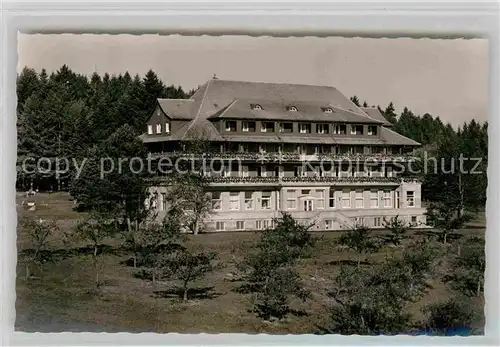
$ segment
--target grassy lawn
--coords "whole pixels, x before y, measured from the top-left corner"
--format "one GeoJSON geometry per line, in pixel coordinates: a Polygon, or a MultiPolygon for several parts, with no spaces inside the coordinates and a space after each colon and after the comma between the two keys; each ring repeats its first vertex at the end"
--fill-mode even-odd
{"type": "MultiPolygon", "coordinates": [[[[135,278],[133,268],[121,263],[131,257],[119,250],[119,243],[115,240],[109,240],[112,251],[102,256],[102,277],[105,283],[99,296],[88,292],[93,283],[93,272],[90,256],[85,254],[65,257],[44,265],[42,269],[33,269],[37,278],[25,279],[25,265],[20,260],[17,271],[16,331],[124,331],[137,332],[142,331],[194,333],[202,332],[213,333],[265,333],[288,334],[313,333],[317,331],[317,326],[325,324],[328,317],[327,306],[330,302],[326,294],[333,278],[339,269],[339,260],[354,259],[355,254],[335,250],[335,240],[340,233],[314,233],[322,237],[315,251],[315,256],[302,262],[300,266],[300,272],[306,285],[313,292],[313,298],[303,303],[294,301],[293,308],[305,313],[301,315],[290,315],[286,321],[277,323],[264,322],[250,311],[252,307],[252,295],[234,292],[241,283],[232,280],[236,262],[242,259],[258,237],[257,233],[240,232],[188,236],[188,247],[217,252],[219,259],[225,266],[195,284],[201,288],[211,288],[213,295],[209,298],[193,295],[193,299],[184,304],[178,297],[157,298],[154,294],[151,282],[135,278]]],[[[28,199],[18,196],[18,215],[58,220],[62,233],[74,226],[82,214],[72,211],[73,204],[68,195],[59,193],[51,195],[40,195],[28,199]],[[38,209],[31,211],[21,205],[21,200],[36,201],[38,209]]],[[[445,300],[453,294],[437,278],[432,284],[433,288],[423,299],[412,307],[412,312],[419,318],[421,308],[425,303],[445,300]]],[[[480,217],[468,228],[459,232],[465,235],[484,236],[484,218],[480,217]]],[[[52,250],[66,247],[62,241],[63,237],[59,233],[50,240],[52,250]]],[[[31,247],[25,235],[18,234],[18,251],[31,247]]],[[[369,262],[381,261],[386,255],[385,251],[367,256],[369,262]]],[[[72,244],[71,247],[79,247],[85,244],[72,244]]],[[[485,322],[477,322],[480,327],[485,322]]]]}

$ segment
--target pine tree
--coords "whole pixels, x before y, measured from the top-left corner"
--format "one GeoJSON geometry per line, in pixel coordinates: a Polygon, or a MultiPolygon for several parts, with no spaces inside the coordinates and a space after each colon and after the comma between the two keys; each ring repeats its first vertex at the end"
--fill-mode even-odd
{"type": "Polygon", "coordinates": [[[383,113],[385,117],[390,123],[395,124],[397,121],[397,117],[396,115],[394,106],[392,102],[389,103],[389,104],[383,112],[383,113]]]}
{"type": "Polygon", "coordinates": [[[355,105],[359,107],[360,105],[360,103],[358,98],[355,94],[354,96],[349,99],[355,104],[355,105]]]}

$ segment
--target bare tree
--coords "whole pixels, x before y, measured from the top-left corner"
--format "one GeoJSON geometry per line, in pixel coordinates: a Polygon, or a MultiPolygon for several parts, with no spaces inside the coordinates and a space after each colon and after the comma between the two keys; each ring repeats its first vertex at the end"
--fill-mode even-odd
{"type": "Polygon", "coordinates": [[[181,281],[181,285],[183,294],[183,300],[187,302],[188,298],[189,284],[204,277],[208,273],[213,271],[221,265],[219,265],[214,263],[216,256],[215,252],[207,253],[202,252],[196,253],[186,250],[181,250],[166,255],[161,258],[161,265],[160,270],[163,276],[170,278],[174,278],[181,281]]]}
{"type": "Polygon", "coordinates": [[[432,226],[437,229],[439,239],[443,244],[447,243],[448,236],[453,232],[463,227],[472,218],[470,214],[464,213],[461,207],[453,208],[450,204],[438,203],[432,203],[428,208],[426,214],[429,221],[432,226]]]}
{"type": "Polygon", "coordinates": [[[147,223],[140,231],[137,241],[140,258],[140,265],[151,270],[151,274],[153,285],[155,288],[160,274],[159,268],[161,265],[162,260],[165,255],[180,249],[185,248],[176,242],[182,240],[181,227],[182,212],[172,207],[166,214],[161,223],[147,223]]]}
{"type": "Polygon", "coordinates": [[[30,239],[32,245],[33,251],[26,264],[25,271],[26,269],[25,277],[27,280],[30,276],[29,261],[30,260],[39,265],[41,273],[44,260],[43,252],[47,249],[49,236],[59,230],[56,221],[48,220],[37,220],[29,218],[21,219],[20,225],[22,230],[26,232],[30,239]]]}
{"type": "Polygon", "coordinates": [[[204,230],[204,226],[203,222],[211,212],[210,197],[207,192],[209,184],[208,179],[205,174],[205,169],[203,159],[206,155],[210,154],[210,143],[205,139],[198,135],[194,135],[185,145],[185,152],[191,155],[191,162],[182,162],[179,168],[178,172],[174,172],[169,179],[169,192],[167,197],[171,205],[176,205],[178,209],[184,211],[183,225],[195,235],[204,230]]]}
{"type": "Polygon", "coordinates": [[[374,252],[378,250],[379,246],[374,238],[371,234],[371,229],[365,226],[361,225],[355,225],[353,228],[347,231],[340,236],[337,241],[338,244],[345,247],[358,253],[357,266],[359,267],[361,262],[361,258],[364,254],[374,252]]]}
{"type": "Polygon", "coordinates": [[[96,290],[100,288],[101,282],[99,276],[99,257],[102,253],[102,244],[104,239],[111,236],[117,232],[116,224],[114,220],[105,214],[93,212],[86,219],[78,223],[74,231],[75,238],[92,243],[91,244],[92,250],[92,261],[95,277],[94,285],[96,290]]]}
{"type": "Polygon", "coordinates": [[[384,227],[389,230],[390,234],[388,235],[386,240],[387,242],[396,246],[400,245],[402,240],[403,240],[408,229],[408,223],[405,221],[399,218],[399,216],[395,216],[387,221],[384,217],[384,227]]]}

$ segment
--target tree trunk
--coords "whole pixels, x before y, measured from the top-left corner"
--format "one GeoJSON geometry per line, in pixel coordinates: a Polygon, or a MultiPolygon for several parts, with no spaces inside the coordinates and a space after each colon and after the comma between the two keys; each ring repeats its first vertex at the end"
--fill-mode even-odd
{"type": "Polygon", "coordinates": [[[136,268],[137,264],[136,246],[135,241],[135,236],[133,233],[132,228],[131,221],[129,217],[126,218],[127,225],[127,229],[129,234],[131,238],[133,251],[133,265],[134,269],[136,268]]]}
{"type": "Polygon", "coordinates": [[[188,289],[187,282],[184,282],[183,289],[183,301],[187,301],[188,299],[188,289]]]}
{"type": "Polygon", "coordinates": [[[193,229],[194,229],[193,231],[194,235],[198,235],[198,218],[195,218],[193,225],[193,229]]]}
{"type": "Polygon", "coordinates": [[[93,264],[95,273],[95,285],[96,289],[99,288],[99,273],[97,263],[97,257],[98,247],[96,243],[94,246],[93,260],[93,264]]]}
{"type": "Polygon", "coordinates": [[[462,177],[461,173],[459,173],[458,178],[459,182],[459,186],[460,202],[459,208],[457,211],[457,217],[460,218],[463,216],[464,212],[464,191],[462,181],[462,177]]]}
{"type": "Polygon", "coordinates": [[[30,275],[29,270],[29,265],[30,264],[26,263],[26,273],[25,277],[26,275],[26,280],[28,280],[30,275]]]}
{"type": "Polygon", "coordinates": [[[362,256],[361,253],[358,255],[357,265],[358,269],[360,267],[361,257],[362,256]]]}
{"type": "Polygon", "coordinates": [[[133,237],[134,256],[134,268],[136,268],[137,264],[137,247],[136,236],[138,235],[139,229],[139,223],[137,219],[135,221],[135,233],[133,237]]]}
{"type": "Polygon", "coordinates": [[[443,235],[443,244],[447,244],[447,232],[444,232],[443,235]]]}
{"type": "Polygon", "coordinates": [[[481,292],[481,280],[478,281],[477,292],[477,296],[479,296],[481,292]]]}
{"type": "Polygon", "coordinates": [[[156,286],[156,270],[157,269],[153,268],[152,273],[152,278],[153,288],[156,289],[157,289],[156,286]]]}

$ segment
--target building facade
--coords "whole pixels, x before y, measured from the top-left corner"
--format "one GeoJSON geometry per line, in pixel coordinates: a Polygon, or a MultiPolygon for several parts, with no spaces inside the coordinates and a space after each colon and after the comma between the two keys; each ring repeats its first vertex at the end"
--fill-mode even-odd
{"type": "MultiPolygon", "coordinates": [[[[141,136],[156,161],[194,158],[193,154],[186,152],[183,144],[194,139],[200,139],[209,144],[210,150],[204,154],[197,153],[197,163],[203,162],[204,172],[210,182],[207,193],[210,197],[212,214],[205,222],[208,231],[262,230],[272,226],[273,220],[286,211],[302,223],[313,223],[312,230],[339,230],[362,224],[372,228],[383,228],[383,220],[398,216],[414,226],[425,224],[425,210],[421,206],[421,183],[407,172],[407,164],[412,158],[411,154],[420,144],[393,131],[392,126],[377,108],[359,108],[334,87],[230,81],[214,79],[204,84],[189,100],[159,99],[147,125],[147,132],[141,136]]],[[[154,206],[160,216],[167,208],[165,199],[167,186],[157,185],[151,191],[158,197],[154,206]]]]}

